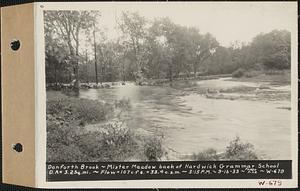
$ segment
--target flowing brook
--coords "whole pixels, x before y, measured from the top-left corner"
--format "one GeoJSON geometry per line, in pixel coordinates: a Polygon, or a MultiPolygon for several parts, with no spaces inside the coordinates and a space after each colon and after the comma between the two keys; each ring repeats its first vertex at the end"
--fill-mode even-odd
{"type": "MultiPolygon", "coordinates": [[[[222,153],[227,144],[236,136],[240,136],[241,139],[254,145],[259,155],[266,159],[286,159],[290,158],[290,129],[291,125],[290,118],[291,114],[290,107],[290,99],[266,100],[268,99],[239,99],[244,96],[241,96],[237,99],[212,99],[207,96],[207,93],[200,93],[196,91],[209,88],[222,89],[240,87],[252,87],[254,90],[246,95],[251,98],[251,93],[257,91],[262,84],[245,82],[229,81],[230,79],[224,78],[220,79],[200,81],[196,82],[196,90],[192,91],[172,88],[170,87],[146,86],[137,86],[132,83],[115,86],[110,89],[96,89],[82,90],[79,97],[109,102],[122,99],[129,99],[132,105],[132,107],[127,115],[128,126],[136,131],[148,133],[159,133],[163,135],[164,146],[168,149],[169,156],[168,160],[178,160],[208,148],[213,148],[222,153]]],[[[281,92],[290,92],[290,86],[273,86],[269,84],[268,91],[276,90],[274,96],[281,92]]],[[[235,97],[239,94],[235,92],[235,97]]]]}

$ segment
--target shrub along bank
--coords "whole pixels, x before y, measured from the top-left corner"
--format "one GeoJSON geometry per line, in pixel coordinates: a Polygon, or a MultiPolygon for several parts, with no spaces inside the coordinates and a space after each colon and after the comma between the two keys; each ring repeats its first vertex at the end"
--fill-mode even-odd
{"type": "Polygon", "coordinates": [[[130,103],[126,100],[118,101],[112,104],[104,103],[92,100],[63,96],[56,98],[51,98],[47,100],[47,162],[75,162],[81,161],[88,162],[137,160],[141,159],[152,161],[158,160],[162,157],[163,151],[161,140],[152,136],[142,137],[135,133],[130,129],[125,126],[127,125],[114,117],[117,109],[125,110],[130,108],[130,103]],[[90,131],[85,128],[92,123],[99,130],[90,131]]]}

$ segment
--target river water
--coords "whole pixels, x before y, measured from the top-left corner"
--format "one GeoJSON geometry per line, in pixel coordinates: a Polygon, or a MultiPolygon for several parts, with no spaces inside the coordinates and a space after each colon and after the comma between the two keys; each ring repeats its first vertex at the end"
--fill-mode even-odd
{"type": "MultiPolygon", "coordinates": [[[[290,159],[291,155],[291,130],[291,120],[290,122],[291,111],[287,109],[278,109],[281,107],[290,107],[290,100],[284,100],[277,101],[249,100],[208,99],[205,95],[192,92],[187,92],[169,87],[147,86],[137,86],[132,83],[128,83],[125,85],[117,85],[110,89],[93,89],[83,90],[79,93],[81,98],[91,99],[108,102],[123,99],[129,99],[132,107],[128,114],[128,126],[138,131],[150,133],[162,134],[164,146],[168,149],[168,160],[175,160],[180,159],[208,148],[213,148],[222,153],[231,140],[238,136],[244,141],[253,144],[258,154],[264,159],[290,159]]],[[[225,88],[229,88],[242,85],[247,86],[258,87],[262,84],[255,83],[230,81],[226,78],[221,79],[198,81],[197,86],[205,88],[214,88],[218,87],[225,88]]],[[[274,87],[289,90],[290,86],[274,87]]]]}

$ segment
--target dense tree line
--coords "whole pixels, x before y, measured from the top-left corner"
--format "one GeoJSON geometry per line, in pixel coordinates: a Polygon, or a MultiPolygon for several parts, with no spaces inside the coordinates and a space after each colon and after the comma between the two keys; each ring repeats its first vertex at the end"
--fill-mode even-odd
{"type": "Polygon", "coordinates": [[[75,90],[79,90],[79,82],[92,82],[101,83],[105,81],[140,81],[148,79],[167,79],[172,80],[179,77],[197,77],[198,75],[221,74],[231,73],[241,68],[247,70],[281,70],[290,68],[291,36],[290,32],[285,30],[275,30],[265,34],[259,34],[248,44],[236,42],[229,47],[220,46],[217,40],[210,33],[201,34],[198,28],[182,26],[174,23],[168,18],[159,18],[150,21],[136,13],[124,12],[116,22],[121,35],[116,40],[111,40],[106,37],[102,26],[97,22],[102,19],[100,12],[94,11],[46,11],[44,15],[45,21],[46,76],[47,83],[72,83],[75,90]]]}
{"type": "Polygon", "coordinates": [[[206,64],[207,66],[208,73],[212,73],[216,74],[223,73],[230,73],[240,68],[247,70],[277,70],[290,69],[291,61],[291,35],[289,31],[285,30],[274,30],[268,33],[258,35],[248,44],[244,44],[234,43],[231,47],[227,48],[219,46],[217,49],[215,54],[211,57],[209,59],[206,64]]]}

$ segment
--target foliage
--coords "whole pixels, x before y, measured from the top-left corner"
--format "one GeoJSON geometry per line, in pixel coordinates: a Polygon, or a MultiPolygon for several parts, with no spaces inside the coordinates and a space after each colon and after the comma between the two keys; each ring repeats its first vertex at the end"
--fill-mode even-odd
{"type": "Polygon", "coordinates": [[[136,150],[137,144],[136,144],[134,135],[131,131],[126,128],[122,128],[117,122],[114,122],[102,127],[105,130],[98,132],[90,132],[80,133],[73,127],[69,127],[59,124],[48,124],[47,129],[47,155],[48,161],[55,162],[91,161],[95,162],[102,161],[118,161],[126,159],[132,156],[136,150]]]}
{"type": "MultiPolygon", "coordinates": [[[[51,48],[51,41],[55,39],[58,42],[65,46],[65,50],[64,56],[69,58],[65,58],[70,64],[71,68],[68,70],[73,71],[73,75],[75,78],[74,88],[75,86],[76,91],[79,91],[79,46],[80,40],[81,30],[89,31],[89,29],[96,20],[98,13],[97,11],[74,11],[68,10],[58,11],[50,10],[44,12],[46,37],[45,36],[46,44],[46,49],[50,46],[51,48]],[[66,50],[67,46],[68,50],[66,50]],[[65,52],[68,51],[68,53],[65,52]]],[[[54,63],[50,59],[49,64],[54,63]]],[[[45,51],[48,52],[48,50],[45,51]]]]}
{"type": "Polygon", "coordinates": [[[264,72],[260,70],[248,70],[247,72],[246,70],[245,77],[249,78],[256,77],[262,74],[264,72]]]}
{"type": "Polygon", "coordinates": [[[88,123],[96,123],[105,120],[113,111],[113,106],[109,104],[105,104],[100,102],[91,100],[75,98],[67,97],[69,98],[63,98],[56,100],[48,100],[47,103],[47,114],[49,114],[55,117],[58,117],[67,121],[75,121],[82,125],[88,123]]]}
{"type": "Polygon", "coordinates": [[[232,74],[236,77],[244,76],[249,77],[256,76],[261,73],[269,73],[269,71],[290,69],[291,55],[291,35],[289,31],[283,30],[274,30],[268,33],[262,33],[253,38],[252,42],[246,43],[236,41],[229,47],[220,46],[216,38],[209,33],[203,34],[196,28],[183,26],[174,23],[168,18],[156,18],[152,20],[147,19],[135,12],[122,12],[120,17],[116,18],[117,22],[117,29],[120,33],[119,38],[108,40],[104,31],[104,26],[98,22],[101,14],[99,11],[45,11],[46,78],[48,83],[54,83],[56,87],[63,83],[72,83],[76,87],[79,81],[94,82],[99,74],[100,82],[121,80],[125,81],[130,80],[142,85],[145,81],[156,79],[167,79],[171,82],[176,78],[188,78],[192,77],[196,78],[202,75],[215,74],[232,74]],[[93,50],[93,57],[88,49],[93,50]]]}
{"type": "Polygon", "coordinates": [[[154,137],[147,140],[146,141],[144,145],[144,154],[146,157],[148,161],[156,161],[160,160],[164,153],[162,146],[162,140],[160,138],[154,137]]]}
{"type": "Polygon", "coordinates": [[[237,136],[231,141],[227,147],[226,146],[225,152],[221,153],[217,153],[216,149],[210,148],[196,154],[194,153],[191,158],[193,160],[204,161],[231,160],[255,160],[259,159],[259,158],[255,152],[254,146],[253,145],[249,143],[245,143],[240,140],[240,137],[237,136]]]}
{"type": "Polygon", "coordinates": [[[244,69],[239,68],[239,69],[235,71],[232,73],[232,77],[238,78],[243,77],[245,73],[244,69]]]}
{"type": "MultiPolygon", "coordinates": [[[[47,100],[47,162],[74,162],[83,161],[87,162],[110,161],[121,161],[128,160],[136,155],[151,160],[159,160],[162,156],[162,147],[161,142],[157,139],[150,136],[142,140],[146,141],[145,145],[139,143],[140,139],[133,131],[126,127],[126,124],[117,120],[111,120],[109,123],[105,123],[105,119],[110,116],[110,119],[112,119],[113,111],[113,106],[111,105],[100,103],[96,101],[76,98],[60,98],[59,100],[51,99],[47,100]],[[86,125],[93,125],[98,130],[94,131],[90,131],[86,129],[86,125]]],[[[119,103],[118,107],[125,109],[130,107],[130,102],[124,100],[119,103]]]]}
{"type": "Polygon", "coordinates": [[[92,158],[92,160],[99,161],[120,161],[129,158],[133,155],[136,150],[137,146],[136,141],[134,135],[131,130],[122,126],[123,124],[119,122],[112,122],[103,127],[104,130],[101,132],[97,132],[84,134],[79,136],[77,140],[79,146],[82,153],[92,158]]]}
{"type": "MultiPolygon", "coordinates": [[[[76,129],[72,127],[71,126],[71,119],[65,119],[56,114],[59,112],[55,112],[55,114],[51,113],[51,114],[47,112],[47,161],[56,162],[63,162],[84,161],[88,158],[87,157],[82,155],[73,138],[77,136],[76,129]]],[[[52,109],[51,109],[51,111],[57,111],[52,109]]]]}
{"type": "Polygon", "coordinates": [[[143,67],[142,64],[143,55],[144,51],[143,48],[142,41],[144,41],[146,33],[145,31],[146,19],[135,12],[131,13],[132,12],[123,12],[120,20],[118,24],[123,34],[122,41],[122,43],[125,47],[127,51],[127,54],[131,55],[129,58],[131,61],[133,65],[133,71],[132,71],[134,78],[134,80],[138,80],[141,76],[137,75],[140,74],[143,67]]]}
{"type": "Polygon", "coordinates": [[[254,147],[253,145],[249,143],[245,143],[241,142],[240,137],[236,136],[235,139],[230,142],[229,146],[226,147],[225,156],[226,159],[233,160],[255,160],[259,158],[255,152],[254,147]]]}
{"type": "Polygon", "coordinates": [[[236,68],[236,64],[233,62],[232,53],[232,49],[220,46],[218,48],[217,46],[215,53],[204,62],[203,66],[205,69],[207,74],[225,74],[232,73],[232,71],[236,68]]]}
{"type": "Polygon", "coordinates": [[[96,103],[90,102],[90,100],[83,99],[79,101],[77,105],[73,108],[75,113],[77,114],[77,118],[84,122],[89,123],[94,123],[105,120],[107,119],[108,115],[112,113],[113,111],[113,107],[109,104],[97,102],[96,103]]]}
{"type": "Polygon", "coordinates": [[[217,151],[215,149],[209,148],[211,149],[207,149],[202,152],[200,152],[196,154],[194,153],[192,157],[192,160],[199,161],[203,161],[218,160],[221,158],[219,157],[221,156],[217,155],[217,151]]]}
{"type": "Polygon", "coordinates": [[[265,34],[260,34],[255,37],[251,45],[253,50],[254,48],[255,50],[253,56],[255,56],[258,63],[259,62],[260,62],[264,64],[266,68],[271,69],[286,69],[290,68],[291,56],[291,35],[289,31],[283,30],[274,30],[269,33],[265,34]]]}

